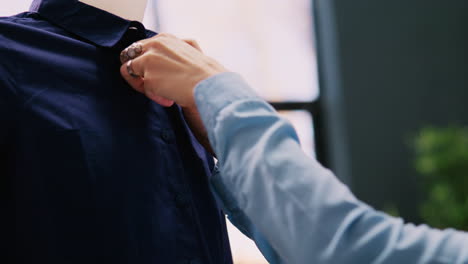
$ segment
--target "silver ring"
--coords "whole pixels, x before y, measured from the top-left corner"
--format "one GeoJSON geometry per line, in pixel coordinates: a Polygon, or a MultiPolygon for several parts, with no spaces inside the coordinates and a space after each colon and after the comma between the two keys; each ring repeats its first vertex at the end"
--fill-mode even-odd
{"type": "Polygon", "coordinates": [[[135,43],[134,43],[122,51],[120,55],[120,60],[122,64],[134,59],[141,55],[143,51],[143,45],[137,42],[135,43]]]}
{"type": "Polygon", "coordinates": [[[127,71],[130,76],[134,78],[140,78],[141,76],[135,73],[132,66],[133,60],[129,60],[126,65],[127,71]]]}

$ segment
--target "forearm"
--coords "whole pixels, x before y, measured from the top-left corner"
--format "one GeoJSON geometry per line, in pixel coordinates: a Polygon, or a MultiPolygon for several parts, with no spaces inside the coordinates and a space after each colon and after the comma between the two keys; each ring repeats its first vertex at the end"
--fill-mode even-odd
{"type": "Polygon", "coordinates": [[[467,234],[461,232],[433,230],[423,226],[404,225],[402,221],[378,212],[360,202],[349,192],[348,188],[339,182],[334,175],[315,161],[303,154],[294,131],[290,124],[279,117],[273,109],[261,99],[256,98],[248,86],[233,75],[225,74],[210,79],[198,86],[196,93],[197,104],[208,132],[211,144],[218,156],[221,172],[220,176],[214,179],[217,191],[222,194],[229,193],[236,205],[254,224],[270,243],[272,247],[286,263],[463,263],[468,262],[467,250],[468,246],[467,234]]]}

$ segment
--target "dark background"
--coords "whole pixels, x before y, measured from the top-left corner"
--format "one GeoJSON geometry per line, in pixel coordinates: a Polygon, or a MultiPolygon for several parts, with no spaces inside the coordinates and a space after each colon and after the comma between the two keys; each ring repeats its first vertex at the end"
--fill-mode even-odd
{"type": "Polygon", "coordinates": [[[319,130],[322,159],[343,181],[349,185],[358,197],[379,209],[394,203],[405,220],[416,222],[420,221],[418,205],[423,197],[422,180],[415,171],[411,142],[421,128],[428,126],[446,126],[454,124],[468,124],[468,5],[466,0],[386,0],[318,0],[313,3],[319,60],[321,96],[319,100],[320,116],[319,130]]]}

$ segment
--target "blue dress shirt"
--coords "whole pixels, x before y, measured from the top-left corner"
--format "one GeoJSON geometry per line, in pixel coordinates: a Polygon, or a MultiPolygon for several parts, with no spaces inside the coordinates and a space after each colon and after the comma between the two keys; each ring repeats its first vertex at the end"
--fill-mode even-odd
{"type": "Polygon", "coordinates": [[[129,21],[75,0],[35,0],[29,12],[0,18],[0,134],[1,241],[8,251],[0,257],[0,263],[133,263],[207,263],[211,264],[232,263],[225,225],[225,217],[211,192],[208,181],[213,165],[212,157],[205,152],[189,131],[178,106],[163,108],[131,89],[121,77],[119,55],[120,51],[132,43],[156,34],[146,30],[141,23],[129,21]]]}
{"type": "Polygon", "coordinates": [[[296,133],[290,123],[278,116],[272,107],[258,97],[236,73],[222,73],[198,84],[195,91],[196,102],[209,136],[210,141],[218,157],[220,172],[211,178],[213,188],[223,202],[230,219],[243,232],[253,238],[270,263],[306,264],[315,263],[328,263],[332,264],[347,263],[364,264],[368,263],[417,264],[427,263],[464,264],[468,263],[468,233],[452,230],[436,230],[423,225],[404,224],[402,220],[377,211],[356,199],[350,191],[328,170],[302,152],[296,133]]]}

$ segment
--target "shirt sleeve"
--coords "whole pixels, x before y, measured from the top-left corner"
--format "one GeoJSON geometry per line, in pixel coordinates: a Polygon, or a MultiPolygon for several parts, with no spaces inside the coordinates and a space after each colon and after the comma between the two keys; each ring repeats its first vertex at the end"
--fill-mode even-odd
{"type": "MultiPolygon", "coordinates": [[[[276,251],[272,248],[270,244],[259,230],[255,226],[238,206],[236,202],[234,197],[232,197],[230,192],[222,191],[225,185],[217,185],[221,183],[219,180],[213,180],[212,183],[213,192],[220,202],[223,210],[227,215],[230,222],[240,231],[246,236],[253,240],[263,255],[270,264],[280,264],[284,263],[278,255],[276,251]]],[[[213,172],[212,177],[216,178],[220,177],[218,167],[216,166],[213,172]]]]}
{"type": "Polygon", "coordinates": [[[211,178],[214,191],[232,208],[227,213],[235,211],[244,216],[237,225],[254,225],[265,242],[284,263],[302,264],[315,263],[468,263],[468,234],[450,229],[443,231],[429,228],[425,225],[404,224],[402,220],[377,211],[356,199],[346,186],[339,181],[330,171],[324,168],[315,160],[304,154],[299,145],[296,133],[290,123],[278,116],[274,109],[264,101],[257,97],[254,92],[239,75],[232,73],[222,73],[199,83],[195,90],[195,99],[204,123],[208,131],[208,135],[219,161],[220,173],[211,178]]]}

